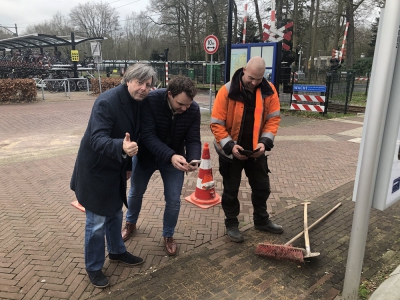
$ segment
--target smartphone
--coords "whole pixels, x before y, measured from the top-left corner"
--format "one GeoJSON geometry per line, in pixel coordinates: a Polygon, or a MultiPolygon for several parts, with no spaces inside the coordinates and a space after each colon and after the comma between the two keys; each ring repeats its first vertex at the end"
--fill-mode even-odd
{"type": "Polygon", "coordinates": [[[238,150],[238,152],[242,155],[246,155],[244,156],[250,157],[253,153],[253,151],[249,150],[238,150]]]}
{"type": "Polygon", "coordinates": [[[192,160],[189,164],[193,166],[195,166],[201,163],[201,160],[192,160]]]}
{"type": "Polygon", "coordinates": [[[241,155],[244,155],[248,157],[252,157],[250,156],[261,149],[259,148],[255,149],[254,151],[248,150],[238,150],[241,155]]]}

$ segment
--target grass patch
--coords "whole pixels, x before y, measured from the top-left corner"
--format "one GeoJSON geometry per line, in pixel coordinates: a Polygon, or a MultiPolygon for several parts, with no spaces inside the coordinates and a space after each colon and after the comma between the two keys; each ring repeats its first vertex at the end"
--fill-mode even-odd
{"type": "Polygon", "coordinates": [[[395,264],[387,265],[383,266],[381,270],[380,270],[370,278],[362,282],[359,287],[359,299],[369,299],[370,295],[388,278],[393,271],[397,265],[397,260],[395,264]]]}
{"type": "Polygon", "coordinates": [[[367,97],[364,92],[359,92],[357,93],[353,93],[352,98],[350,102],[350,105],[354,105],[366,107],[367,97]]]}
{"type": "Polygon", "coordinates": [[[370,294],[370,290],[365,284],[365,282],[364,282],[360,285],[358,293],[359,297],[359,299],[367,299],[370,294]]]}
{"type": "Polygon", "coordinates": [[[284,105],[282,108],[281,106],[281,114],[287,116],[294,116],[306,118],[319,119],[325,119],[342,118],[346,117],[355,116],[355,114],[347,113],[348,114],[340,113],[332,113],[328,112],[327,114],[324,114],[316,112],[301,111],[293,110],[289,110],[289,106],[285,107],[284,105]]]}

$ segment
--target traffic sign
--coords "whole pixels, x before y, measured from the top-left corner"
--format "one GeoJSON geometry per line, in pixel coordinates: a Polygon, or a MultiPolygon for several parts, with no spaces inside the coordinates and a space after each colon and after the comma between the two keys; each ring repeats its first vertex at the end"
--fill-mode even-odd
{"type": "Polygon", "coordinates": [[[204,46],[204,50],[209,54],[213,54],[217,52],[219,46],[219,42],[217,37],[213,35],[210,35],[205,38],[203,46],[204,46]]]}
{"type": "Polygon", "coordinates": [[[326,86],[324,85],[302,85],[296,84],[294,85],[293,86],[293,91],[299,91],[316,92],[326,92],[326,86]]]}

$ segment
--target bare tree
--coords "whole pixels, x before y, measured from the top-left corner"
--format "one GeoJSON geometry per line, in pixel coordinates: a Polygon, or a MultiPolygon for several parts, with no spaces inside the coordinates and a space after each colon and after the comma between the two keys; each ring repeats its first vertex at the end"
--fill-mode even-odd
{"type": "Polygon", "coordinates": [[[309,38],[308,40],[310,44],[309,45],[305,50],[305,56],[304,69],[307,70],[308,68],[308,64],[311,51],[312,43],[312,30],[314,19],[315,1],[316,0],[311,0],[311,4],[310,11],[309,20],[308,25],[309,23],[308,30],[308,34],[309,38]]]}
{"type": "Polygon", "coordinates": [[[296,48],[298,45],[298,19],[299,13],[298,14],[299,6],[298,0],[294,0],[293,3],[293,18],[292,16],[293,24],[293,32],[292,41],[293,49],[297,49],[296,48]]]}
{"type": "Polygon", "coordinates": [[[42,23],[37,24],[28,26],[23,33],[27,34],[32,33],[37,33],[53,35],[62,36],[69,36],[71,32],[73,29],[69,24],[69,20],[65,17],[59,12],[57,12],[52,18],[50,21],[46,21],[42,23]]]}
{"type": "Polygon", "coordinates": [[[84,4],[81,4],[71,9],[70,15],[71,25],[78,27],[80,32],[81,31],[86,33],[88,37],[99,37],[110,36],[120,29],[119,20],[119,16],[114,9],[107,3],[100,2],[96,3],[88,2],[84,4]]]}
{"type": "Polygon", "coordinates": [[[320,0],[316,0],[315,18],[314,22],[312,38],[311,43],[311,69],[314,69],[314,60],[316,48],[317,40],[318,19],[319,17],[319,8],[320,0]]]}
{"type": "Polygon", "coordinates": [[[233,29],[233,34],[232,36],[236,38],[238,35],[238,13],[236,1],[233,1],[233,13],[234,17],[233,15],[234,20],[233,29]]]}
{"type": "Polygon", "coordinates": [[[263,30],[261,18],[258,4],[258,0],[254,0],[255,10],[257,22],[259,34],[259,39],[262,40],[263,34],[263,30]]]}

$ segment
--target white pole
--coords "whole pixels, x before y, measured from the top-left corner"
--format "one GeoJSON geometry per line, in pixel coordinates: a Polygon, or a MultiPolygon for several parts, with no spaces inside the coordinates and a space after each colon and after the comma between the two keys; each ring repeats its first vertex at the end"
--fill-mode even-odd
{"type": "Polygon", "coordinates": [[[299,73],[301,66],[300,67],[301,60],[301,56],[302,52],[300,47],[299,54],[299,58],[298,71],[299,73]]]}
{"type": "Polygon", "coordinates": [[[101,81],[100,70],[100,66],[98,62],[97,66],[98,70],[98,74],[99,78],[98,77],[99,83],[99,89],[101,95],[102,92],[101,81]]]}
{"type": "Polygon", "coordinates": [[[212,81],[213,65],[213,54],[211,54],[211,62],[210,66],[211,70],[210,71],[210,101],[209,108],[211,114],[212,106],[212,81]]]}
{"type": "Polygon", "coordinates": [[[396,42],[398,35],[400,8],[400,2],[397,0],[387,0],[384,13],[381,17],[378,32],[377,42],[373,62],[373,73],[368,95],[366,113],[362,137],[359,160],[359,173],[358,184],[355,185],[355,205],[346,270],[342,298],[344,300],[357,300],[368,232],[368,228],[375,186],[382,141],[387,114],[389,99],[397,53],[396,42]],[[381,76],[377,74],[385,74],[385,76],[381,76]]]}

